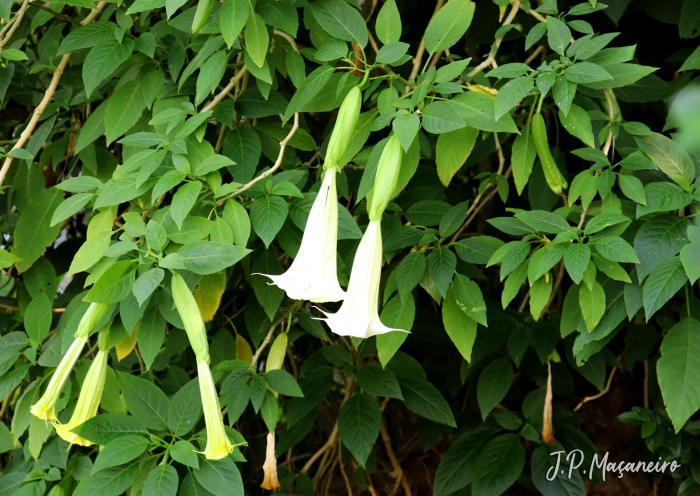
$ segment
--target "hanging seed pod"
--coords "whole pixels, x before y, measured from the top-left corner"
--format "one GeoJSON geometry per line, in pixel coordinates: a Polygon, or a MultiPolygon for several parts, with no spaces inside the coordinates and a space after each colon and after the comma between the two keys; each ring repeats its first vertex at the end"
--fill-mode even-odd
{"type": "Polygon", "coordinates": [[[198,358],[204,360],[208,365],[209,361],[208,343],[205,326],[202,316],[194,296],[184,280],[178,273],[174,273],[172,279],[172,294],[178,313],[182,320],[192,348],[198,358]]]}
{"type": "Polygon", "coordinates": [[[332,132],[326,152],[324,168],[335,167],[342,159],[352,138],[359,116],[362,99],[362,95],[358,86],[354,86],[346,96],[339,110],[336,122],[332,132]]]}
{"type": "Polygon", "coordinates": [[[266,363],[266,372],[281,369],[284,361],[288,341],[288,337],[286,333],[282,333],[277,336],[270,349],[266,363]]]}
{"type": "Polygon", "coordinates": [[[536,152],[540,160],[543,170],[545,178],[550,188],[557,194],[561,194],[568,186],[567,182],[559,170],[552,156],[548,142],[546,127],[543,118],[539,112],[533,116],[531,128],[536,152]]]}

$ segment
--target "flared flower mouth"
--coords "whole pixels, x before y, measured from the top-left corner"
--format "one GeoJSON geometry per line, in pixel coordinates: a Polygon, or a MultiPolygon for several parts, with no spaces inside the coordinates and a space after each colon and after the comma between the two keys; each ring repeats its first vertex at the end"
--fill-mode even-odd
{"type": "Polygon", "coordinates": [[[90,446],[94,444],[71,431],[96,415],[98,410],[105,383],[108,355],[108,351],[98,351],[98,352],[90,367],[83,383],[75,409],[68,423],[55,425],[57,434],[63,439],[71,444],[77,444],[83,446],[90,446]]]}
{"type": "Polygon", "coordinates": [[[379,318],[378,309],[379,289],[381,276],[382,254],[382,245],[380,221],[370,221],[357,250],[354,261],[346,298],[338,312],[333,314],[326,313],[326,321],[332,332],[339,335],[365,338],[393,331],[406,331],[385,327],[379,318]]]}
{"type": "Polygon", "coordinates": [[[289,298],[299,300],[306,300],[319,303],[340,301],[346,297],[339,284],[337,274],[337,252],[338,206],[335,173],[335,167],[327,169],[320,189],[311,209],[298,253],[292,264],[284,274],[278,275],[259,274],[271,279],[272,283],[284,290],[289,298]]]}
{"type": "Polygon", "coordinates": [[[206,447],[203,453],[207,459],[214,460],[225,458],[233,451],[233,447],[226,435],[217,394],[209,365],[202,359],[198,358],[197,361],[199,383],[202,403],[206,427],[207,441],[206,447]]]}
{"type": "Polygon", "coordinates": [[[78,337],[73,342],[61,361],[50,380],[46,390],[38,402],[33,405],[30,410],[31,414],[41,419],[48,421],[56,421],[55,405],[68,378],[87,341],[87,337],[78,337]]]}

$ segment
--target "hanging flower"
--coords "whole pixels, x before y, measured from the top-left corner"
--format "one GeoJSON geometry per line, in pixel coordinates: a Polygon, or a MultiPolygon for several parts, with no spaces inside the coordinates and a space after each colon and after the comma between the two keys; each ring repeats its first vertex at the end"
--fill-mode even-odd
{"type": "Polygon", "coordinates": [[[269,432],[267,436],[266,458],[263,465],[264,475],[264,480],[260,487],[266,490],[274,491],[280,487],[277,474],[277,462],[275,452],[275,433],[269,432]]]}
{"type": "Polygon", "coordinates": [[[202,359],[197,358],[198,375],[203,409],[207,434],[207,443],[204,454],[207,459],[216,460],[224,458],[232,452],[233,448],[225,432],[222,416],[217,394],[211,372],[208,363],[202,359]]]}
{"type": "Polygon", "coordinates": [[[179,315],[183,323],[191,346],[198,359],[203,359],[208,365],[209,361],[208,343],[205,325],[199,307],[192,293],[183,278],[178,273],[174,273],[172,279],[172,294],[175,305],[179,315]]]}
{"type": "Polygon", "coordinates": [[[61,361],[54,373],[45,392],[38,402],[31,407],[30,413],[41,419],[54,421],[56,420],[55,409],[55,405],[68,378],[87,341],[89,336],[111,307],[110,304],[92,303],[82,318],[75,334],[75,339],[61,361]]]}
{"type": "Polygon", "coordinates": [[[403,330],[389,328],[382,324],[378,312],[379,289],[381,276],[382,254],[381,217],[393,194],[397,181],[401,163],[401,145],[396,137],[392,136],[385,147],[378,164],[372,196],[368,209],[370,221],[357,250],[353,265],[346,297],[339,311],[333,314],[327,314],[325,320],[335,334],[364,338],[393,331],[403,330]]]}
{"type": "Polygon", "coordinates": [[[337,274],[337,251],[338,207],[335,176],[336,172],[335,168],[326,169],[323,182],[309,215],[299,251],[290,268],[282,275],[261,274],[271,279],[272,283],[284,290],[289,298],[314,302],[335,302],[343,299],[345,295],[339,284],[337,274]]]}
{"type": "Polygon", "coordinates": [[[80,391],[79,397],[72,415],[68,423],[56,425],[56,432],[63,439],[71,444],[77,444],[83,446],[90,446],[94,444],[71,431],[75,428],[90,419],[94,417],[97,413],[104,387],[107,367],[108,352],[100,350],[91,364],[80,391]]]}
{"type": "Polygon", "coordinates": [[[345,296],[345,292],[340,287],[337,276],[337,247],[338,213],[336,180],[335,175],[350,142],[359,116],[362,97],[359,87],[353,87],[345,98],[339,110],[338,116],[327,147],[324,166],[324,178],[320,189],[311,209],[298,253],[289,269],[282,275],[259,274],[271,279],[272,283],[284,290],[289,298],[319,303],[341,301],[345,296]]]}

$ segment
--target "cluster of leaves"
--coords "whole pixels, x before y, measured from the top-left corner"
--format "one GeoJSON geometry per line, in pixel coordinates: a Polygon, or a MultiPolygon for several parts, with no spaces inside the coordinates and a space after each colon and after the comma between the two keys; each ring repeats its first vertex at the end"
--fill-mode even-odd
{"type": "MultiPolygon", "coordinates": [[[[700,311],[693,287],[700,276],[700,228],[696,226],[700,161],[699,93],[692,72],[700,68],[700,48],[687,47],[669,59],[676,76],[669,84],[641,62],[628,33],[605,32],[622,17],[627,3],[545,1],[537,8],[529,2],[449,0],[436,11],[424,2],[315,0],[138,0],[119,3],[72,0],[0,5],[7,28],[0,30],[3,180],[1,269],[0,408],[1,494],[243,495],[261,485],[266,432],[275,432],[282,494],[329,494],[332,486],[390,494],[403,484],[421,493],[496,495],[518,486],[547,494],[585,494],[584,478],[600,484],[602,473],[547,479],[553,451],[581,449],[589,461],[598,451],[573,400],[606,389],[606,377],[615,371],[642,372],[646,393],[630,411],[606,422],[639,425],[637,459],[677,461],[684,467],[669,478],[682,495],[700,489],[697,448],[700,366],[700,311]],[[363,90],[363,110],[339,167],[339,279],[345,287],[367,218],[366,203],[389,132],[397,135],[404,152],[396,193],[382,220],[383,257],[380,318],[386,326],[412,330],[353,341],[326,333],[316,306],[292,300],[260,274],[281,274],[296,255],[320,184],[321,167],[336,108],[356,84],[363,90]],[[68,446],[49,425],[29,413],[68,347],[90,302],[113,305],[98,327],[110,326],[110,361],[99,413],[75,430],[94,447],[68,446]],[[172,299],[171,270],[182,274],[194,294],[208,328],[212,368],[234,453],[213,462],[200,455],[206,442],[195,359],[172,299]],[[529,126],[535,111],[545,117],[554,160],[571,187],[561,196],[549,190],[529,126]],[[269,342],[286,332],[288,347],[283,370],[265,370],[269,342]],[[542,439],[549,384],[554,396],[552,445],[542,439]],[[654,111],[647,124],[633,120],[641,106],[654,111]],[[410,471],[416,458],[425,470],[410,471]]],[[[95,347],[81,357],[56,406],[60,422],[69,420],[95,347]]],[[[700,22],[692,0],[672,2],[681,38],[700,36],[700,22]]]]}

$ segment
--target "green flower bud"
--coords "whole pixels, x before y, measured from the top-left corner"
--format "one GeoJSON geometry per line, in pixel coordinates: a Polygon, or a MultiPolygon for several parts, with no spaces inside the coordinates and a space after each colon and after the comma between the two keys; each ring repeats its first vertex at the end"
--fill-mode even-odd
{"type": "Polygon", "coordinates": [[[362,95],[358,86],[354,86],[346,96],[339,110],[336,122],[332,132],[326,152],[324,169],[337,166],[341,161],[353,136],[354,132],[359,116],[362,99],[362,95]]]}
{"type": "Polygon", "coordinates": [[[98,324],[106,314],[111,307],[111,304],[97,303],[91,303],[89,308],[82,318],[78,326],[75,336],[77,338],[87,338],[95,329],[98,324]]]}
{"type": "Polygon", "coordinates": [[[212,460],[216,460],[224,458],[232,452],[233,448],[226,434],[224,426],[216,389],[208,363],[198,357],[197,359],[198,375],[202,405],[205,421],[207,437],[207,442],[204,454],[207,459],[212,460]]]}
{"type": "Polygon", "coordinates": [[[396,187],[401,166],[402,156],[402,149],[399,141],[396,135],[392,135],[385,146],[377,166],[376,175],[371,198],[368,209],[369,219],[373,221],[379,221],[385,209],[392,198],[396,187]]]}
{"type": "Polygon", "coordinates": [[[282,368],[288,342],[288,337],[286,333],[282,333],[277,336],[270,349],[266,363],[266,372],[273,370],[277,370],[282,368]]]}
{"type": "Polygon", "coordinates": [[[178,313],[182,320],[192,348],[198,358],[205,361],[208,365],[209,361],[208,343],[205,326],[200,310],[194,297],[183,278],[179,274],[175,273],[172,278],[172,294],[178,313]]]}

